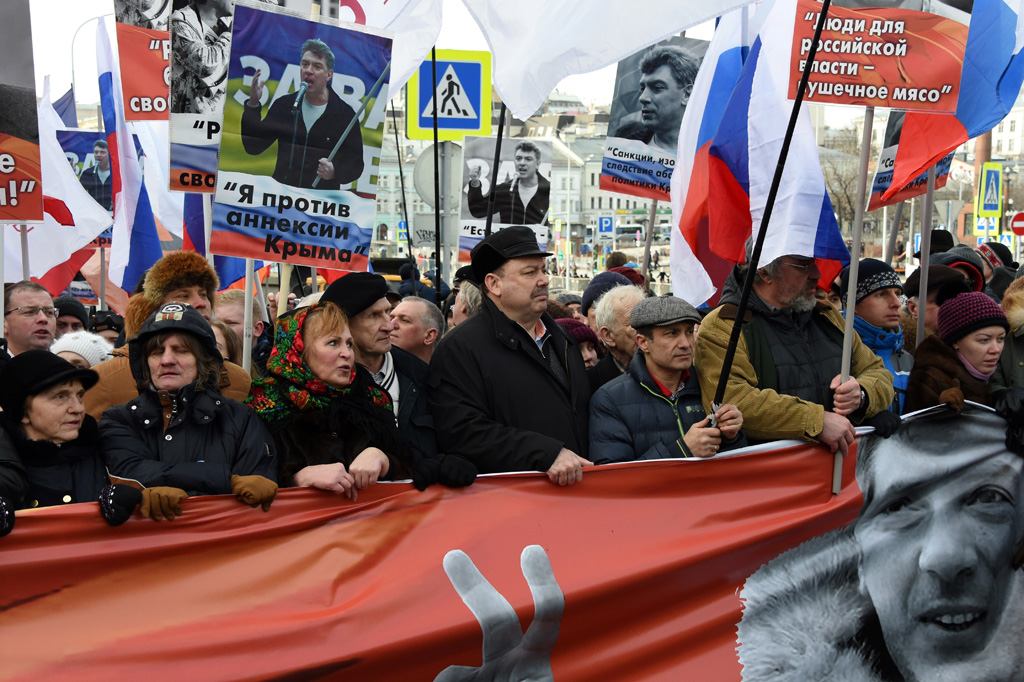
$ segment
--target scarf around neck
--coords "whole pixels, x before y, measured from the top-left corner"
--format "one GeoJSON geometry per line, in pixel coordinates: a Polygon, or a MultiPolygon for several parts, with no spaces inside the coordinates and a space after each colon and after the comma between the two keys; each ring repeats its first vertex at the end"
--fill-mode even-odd
{"type": "Polygon", "coordinates": [[[364,399],[359,393],[364,393],[370,403],[392,410],[391,399],[387,394],[371,382],[357,381],[357,370],[353,369],[349,384],[342,389],[329,385],[314,374],[302,357],[304,346],[302,338],[302,328],[308,315],[317,306],[312,306],[278,318],[275,325],[274,345],[267,363],[267,377],[253,379],[249,395],[244,402],[255,410],[260,417],[269,424],[301,411],[314,410],[326,410],[333,400],[364,399]]]}

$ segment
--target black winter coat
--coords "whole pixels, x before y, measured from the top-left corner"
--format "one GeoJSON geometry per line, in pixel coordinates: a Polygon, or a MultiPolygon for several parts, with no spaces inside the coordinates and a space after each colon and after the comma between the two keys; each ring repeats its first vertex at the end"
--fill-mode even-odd
{"type": "MultiPolygon", "coordinates": [[[[355,112],[328,86],[328,102],[323,113],[307,132],[300,107],[293,115],[293,107],[298,93],[279,98],[271,105],[265,118],[261,120],[261,108],[244,105],[241,121],[241,138],[244,149],[250,154],[261,154],[277,141],[277,161],[272,177],[279,182],[296,187],[311,188],[316,176],[319,159],[328,157],[350,121],[355,118],[355,112]]],[[[316,189],[337,189],[361,177],[364,165],[361,128],[357,121],[333,160],[336,175],[330,180],[320,180],[316,189]]]]}
{"type": "Polygon", "coordinates": [[[11,423],[8,417],[0,412],[0,427],[8,438],[0,439],[0,460],[10,460],[12,455],[22,463],[27,481],[27,488],[22,501],[15,499],[19,508],[30,508],[96,501],[102,488],[108,481],[99,447],[97,423],[92,417],[85,415],[77,439],[60,445],[47,441],[28,440],[20,427],[11,423]],[[7,451],[7,447],[13,447],[13,451],[7,451]]]}
{"type": "Polygon", "coordinates": [[[397,416],[397,423],[400,432],[420,457],[430,459],[437,458],[438,452],[434,421],[427,395],[427,386],[429,366],[417,357],[396,346],[392,346],[391,354],[399,384],[399,410],[397,416]]]}
{"type": "Polygon", "coordinates": [[[137,481],[146,487],[169,486],[180,488],[192,494],[230,494],[232,475],[259,475],[277,481],[277,457],[266,427],[253,410],[234,400],[222,396],[216,386],[210,386],[204,391],[196,391],[195,384],[188,384],[173,396],[164,391],[147,390],[130,402],[105,410],[100,424],[103,452],[110,475],[137,481]],[[165,405],[175,411],[165,431],[163,414],[165,405]]]}
{"type": "Polygon", "coordinates": [[[375,405],[366,397],[366,387],[374,383],[367,370],[359,365],[348,395],[335,397],[325,409],[295,410],[286,417],[270,423],[269,428],[276,445],[280,462],[279,481],[282,487],[295,487],[294,475],[307,466],[343,463],[347,471],[356,457],[367,447],[376,447],[385,452],[389,460],[389,470],[384,479],[395,480],[411,477],[413,457],[407,442],[398,432],[392,412],[386,408],[375,405]]]}
{"type": "Polygon", "coordinates": [[[432,356],[428,385],[440,452],[461,455],[476,464],[480,473],[518,471],[547,471],[563,447],[585,458],[588,451],[588,415],[590,392],[583,359],[575,341],[546,313],[541,318],[552,338],[546,345],[568,377],[568,389],[558,380],[549,360],[541,352],[527,331],[508,318],[485,296],[481,310],[444,337],[432,356]]]}

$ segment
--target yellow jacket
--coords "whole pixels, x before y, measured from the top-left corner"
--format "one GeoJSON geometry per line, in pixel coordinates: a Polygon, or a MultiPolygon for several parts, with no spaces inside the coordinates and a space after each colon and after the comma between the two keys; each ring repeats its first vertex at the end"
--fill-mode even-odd
{"type": "MultiPolygon", "coordinates": [[[[822,405],[767,389],[758,389],[758,376],[749,358],[746,336],[741,333],[723,401],[736,405],[743,415],[743,428],[750,439],[761,441],[784,439],[816,440],[823,428],[824,409],[822,405]]],[[[736,305],[725,304],[712,311],[700,325],[696,340],[694,365],[700,369],[699,377],[704,405],[708,413],[717,388],[736,313],[736,305]]],[[[864,416],[870,417],[888,408],[892,403],[894,394],[891,376],[880,359],[854,333],[852,350],[851,373],[868,395],[868,408],[864,416]]],[[[838,311],[825,303],[815,308],[843,333],[844,320],[838,311]]],[[[751,315],[748,308],[747,320],[751,315]]]]}

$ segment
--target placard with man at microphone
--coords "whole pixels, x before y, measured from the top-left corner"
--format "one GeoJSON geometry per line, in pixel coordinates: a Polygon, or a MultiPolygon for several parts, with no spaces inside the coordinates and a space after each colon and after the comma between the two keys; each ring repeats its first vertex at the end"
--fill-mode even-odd
{"type": "Polygon", "coordinates": [[[218,173],[211,249],[216,253],[347,270],[366,270],[374,220],[377,167],[384,128],[392,40],[377,32],[310,21],[280,9],[241,3],[236,4],[218,173]]]}

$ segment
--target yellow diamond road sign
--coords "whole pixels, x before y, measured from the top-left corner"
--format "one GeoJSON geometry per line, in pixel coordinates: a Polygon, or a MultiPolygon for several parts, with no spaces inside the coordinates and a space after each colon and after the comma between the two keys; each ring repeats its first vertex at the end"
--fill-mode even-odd
{"type": "Polygon", "coordinates": [[[438,140],[459,141],[466,135],[489,135],[491,128],[491,54],[484,51],[436,50],[436,67],[437,81],[431,89],[432,67],[430,59],[423,62],[408,82],[406,107],[407,135],[410,139],[433,140],[433,112],[436,100],[437,110],[438,140]]]}

